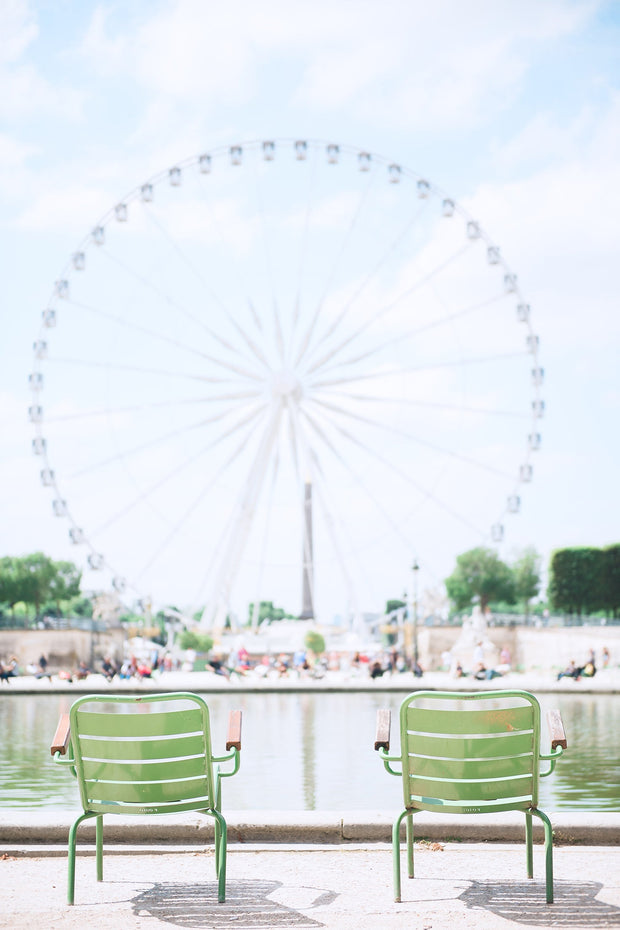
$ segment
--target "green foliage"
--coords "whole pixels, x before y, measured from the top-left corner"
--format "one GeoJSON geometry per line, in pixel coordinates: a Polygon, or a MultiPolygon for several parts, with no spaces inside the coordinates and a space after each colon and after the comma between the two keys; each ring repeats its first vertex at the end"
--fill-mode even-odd
{"type": "Polygon", "coordinates": [[[44,604],[50,602],[56,605],[56,613],[62,614],[61,606],[78,597],[80,593],[81,574],[73,563],[66,561],[55,562],[43,553],[38,552],[22,557],[5,557],[0,560],[0,602],[8,604],[11,610],[20,602],[34,608],[35,617],[39,615],[44,604]]]}
{"type": "Polygon", "coordinates": [[[386,602],[385,614],[388,614],[392,612],[401,608],[406,607],[406,603],[402,600],[396,599],[391,599],[386,602]]]}
{"type": "Polygon", "coordinates": [[[541,573],[541,557],[532,546],[522,550],[521,554],[512,567],[516,599],[522,603],[525,616],[529,615],[530,600],[538,595],[540,589],[541,573]]]}
{"type": "Polygon", "coordinates": [[[455,570],[445,582],[448,595],[453,602],[457,610],[463,610],[471,606],[474,601],[478,600],[482,611],[486,608],[491,600],[514,603],[516,598],[514,577],[510,567],[500,559],[494,551],[483,547],[479,547],[457,556],[455,570]]]}
{"type": "Polygon", "coordinates": [[[605,610],[615,617],[620,616],[620,544],[614,544],[602,549],[601,592],[601,602],[605,610]]]}
{"type": "Polygon", "coordinates": [[[12,611],[17,603],[23,600],[20,579],[20,560],[14,557],[6,556],[0,559],[0,603],[8,604],[12,611]]]}
{"type": "MultiPolygon", "coordinates": [[[[287,613],[284,609],[274,606],[273,601],[260,601],[258,609],[258,626],[266,620],[277,621],[284,619],[297,619],[294,615],[287,613]]],[[[254,602],[249,603],[248,621],[248,625],[252,625],[254,612],[254,602]]]]}
{"type": "Polygon", "coordinates": [[[605,548],[585,547],[569,548],[555,551],[552,555],[550,566],[549,598],[554,608],[570,614],[591,614],[601,610],[617,616],[620,612],[620,543],[605,548]]]}
{"type": "Polygon", "coordinates": [[[183,649],[192,649],[201,654],[205,654],[209,653],[213,646],[213,640],[209,635],[196,633],[195,631],[184,630],[179,637],[179,646],[183,649]]]}
{"type": "Polygon", "coordinates": [[[60,602],[69,600],[78,596],[80,592],[81,573],[73,563],[66,561],[53,562],[54,573],[50,579],[49,588],[49,595],[56,603],[60,610],[60,602]]]}
{"type": "Polygon", "coordinates": [[[324,653],[326,646],[324,637],[316,631],[309,631],[304,638],[304,644],[307,650],[318,656],[324,653]]]}

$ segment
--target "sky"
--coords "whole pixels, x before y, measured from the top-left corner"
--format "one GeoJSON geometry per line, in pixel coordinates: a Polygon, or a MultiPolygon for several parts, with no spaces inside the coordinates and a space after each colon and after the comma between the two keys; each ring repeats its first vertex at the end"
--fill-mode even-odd
{"type": "MultiPolygon", "coordinates": [[[[450,420],[422,414],[416,425],[443,462],[435,485],[433,460],[406,441],[413,429],[395,396],[378,393],[348,420],[300,427],[288,413],[291,452],[261,454],[260,439],[231,429],[243,448],[227,446],[215,425],[204,433],[212,447],[204,472],[217,491],[202,511],[190,493],[188,421],[179,419],[177,441],[169,424],[151,453],[129,463],[128,442],[148,444],[128,406],[150,403],[152,421],[164,422],[165,377],[148,391],[121,375],[123,357],[140,370],[160,363],[149,339],[173,298],[188,308],[195,297],[179,264],[205,269],[201,284],[237,308],[237,358],[258,360],[248,335],[254,325],[277,354],[277,328],[289,325],[296,297],[320,306],[326,328],[359,290],[354,317],[358,322],[412,288],[421,267],[439,269],[433,300],[419,300],[421,319],[453,318],[464,305],[460,297],[482,268],[472,249],[452,277],[443,271],[437,216],[402,235],[408,187],[375,183],[371,195],[360,194],[357,152],[373,153],[373,172],[395,163],[412,179],[428,179],[437,205],[447,196],[480,225],[518,280],[518,298],[532,308],[527,331],[540,339],[534,365],[544,369],[544,382],[534,397],[545,401],[532,480],[519,489],[520,513],[508,515],[500,554],[509,560],[533,545],[547,562],[556,547],[617,543],[620,396],[617,249],[620,209],[620,10],[617,3],[592,0],[421,2],[417,0],[221,3],[180,0],[114,3],[7,0],[0,5],[0,227],[2,262],[0,400],[0,555],[20,555],[39,550],[80,563],[101,551],[120,587],[132,576],[125,598],[150,597],[157,603],[204,604],[214,583],[240,614],[253,597],[272,599],[294,613],[300,608],[301,509],[276,497],[285,486],[299,497],[300,475],[313,468],[317,600],[322,617],[377,608],[415,586],[437,598],[458,553],[483,543],[477,525],[488,527],[514,487],[507,479],[505,492],[470,466],[474,457],[499,471],[520,465],[510,418],[532,402],[527,381],[513,381],[512,362],[496,363],[508,346],[508,323],[478,312],[444,328],[459,350],[466,391],[450,371],[438,369],[416,388],[447,410],[475,406],[450,433],[450,420]],[[196,516],[185,538],[198,562],[178,551],[187,573],[168,579],[181,529],[143,514],[139,506],[175,458],[187,486],[161,505],[196,516]],[[65,373],[42,392],[45,417],[38,433],[29,420],[29,374],[48,365],[33,358],[44,309],[58,306],[60,326],[50,334],[50,362],[65,373]],[[126,443],[118,460],[136,491],[126,523],[110,519],[120,499],[120,476],[93,467],[109,442],[126,443]],[[105,219],[112,264],[99,268],[90,230],[131,194],[127,239],[105,219]],[[309,140],[308,166],[324,158],[325,142],[339,145],[338,175],[323,172],[292,177],[294,140],[309,140]],[[53,514],[51,489],[41,485],[42,458],[32,454],[33,435],[49,438],[49,461],[75,523],[53,514]],[[243,174],[228,174],[229,147],[250,140],[278,140],[273,187],[259,147],[244,150],[243,174]],[[303,264],[304,274],[251,294],[243,276],[303,264]],[[197,157],[218,152],[221,186],[204,193],[197,157]],[[68,268],[80,302],[66,308],[53,290],[68,268]],[[135,552],[145,554],[158,532],[164,542],[134,586],[135,552]],[[185,162],[182,201],[171,202],[167,171],[185,162]],[[441,518],[463,502],[478,514],[452,530],[441,518]],[[370,436],[380,401],[389,412],[392,436],[370,436]],[[152,212],[134,192],[162,171],[152,212]],[[86,278],[71,269],[70,256],[83,247],[87,254],[86,278]],[[69,526],[83,527],[93,548],[68,543],[69,526]],[[82,310],[99,300],[108,312],[95,319],[82,310]],[[106,418],[96,406],[95,387],[108,397],[106,418]],[[271,252],[260,270],[256,255],[266,241],[271,252]],[[370,287],[362,275],[385,260],[370,287]],[[322,457],[307,449],[323,435],[322,457]],[[339,548],[336,522],[349,523],[339,548]],[[450,449],[450,469],[436,450],[450,449]],[[474,365],[476,351],[494,364],[474,365]],[[315,235],[325,254],[310,251],[315,235]],[[111,392],[124,390],[124,408],[111,392]],[[88,480],[77,481],[79,461],[88,480]]],[[[402,393],[414,391],[407,367],[407,322],[397,314],[380,324],[394,354],[368,363],[363,377],[375,377],[380,365],[400,365],[402,393]]],[[[270,361],[270,397],[295,397],[295,366],[270,361]]],[[[198,345],[189,316],[167,314],[169,344],[198,345]]],[[[110,585],[106,574],[86,571],[85,580],[93,589],[110,585]]],[[[419,362],[438,361],[439,343],[430,341],[419,362]]],[[[525,341],[526,330],[510,321],[510,337],[525,341]]],[[[532,427],[518,424],[523,443],[532,427]]],[[[238,419],[250,410],[239,400],[238,419]]]]}

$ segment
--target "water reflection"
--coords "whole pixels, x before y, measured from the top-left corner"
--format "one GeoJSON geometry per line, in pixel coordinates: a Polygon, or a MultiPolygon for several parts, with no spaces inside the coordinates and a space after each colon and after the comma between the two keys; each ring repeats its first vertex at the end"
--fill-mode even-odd
{"type": "MultiPolygon", "coordinates": [[[[227,809],[340,810],[396,809],[401,803],[400,780],[388,777],[373,750],[376,709],[389,706],[395,715],[403,695],[378,693],[246,694],[231,691],[231,695],[214,695],[207,698],[212,714],[214,748],[223,748],[228,711],[238,707],[244,711],[242,769],[239,776],[224,783],[224,802],[227,809]]],[[[541,781],[540,806],[546,810],[620,810],[620,698],[612,695],[568,695],[541,695],[542,710],[559,705],[567,731],[570,749],[551,776],[541,781]]],[[[7,808],[75,808],[78,804],[77,786],[67,770],[53,764],[48,748],[60,713],[69,711],[72,695],[14,695],[0,694],[0,806],[7,808]]],[[[397,738],[397,727],[393,724],[393,738],[397,738]]]]}

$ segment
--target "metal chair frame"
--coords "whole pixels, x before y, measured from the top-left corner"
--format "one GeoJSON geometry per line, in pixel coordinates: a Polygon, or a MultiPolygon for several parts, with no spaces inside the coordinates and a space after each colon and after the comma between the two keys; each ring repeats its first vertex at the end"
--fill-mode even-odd
{"type": "Polygon", "coordinates": [[[540,753],[540,707],[536,698],[528,692],[517,690],[474,692],[449,692],[417,691],[404,698],[400,708],[400,754],[389,754],[391,711],[378,710],[375,746],[388,772],[402,778],[404,807],[394,823],[392,834],[395,902],[401,901],[400,854],[400,826],[405,817],[408,876],[414,878],[413,845],[413,816],[423,810],[439,813],[468,814],[522,810],[525,816],[526,862],[528,878],[533,878],[532,816],[541,819],[544,829],[546,881],[546,901],[553,903],[552,826],[547,815],[538,808],[538,779],[551,773],[567,742],[559,711],[549,711],[548,718],[551,741],[551,753],[540,753]],[[548,770],[540,772],[540,760],[549,761],[548,770]],[[393,769],[393,763],[400,763],[400,770],[393,769]]]}
{"type": "Polygon", "coordinates": [[[239,769],[241,742],[241,711],[231,711],[225,755],[212,755],[209,708],[201,697],[186,691],[138,696],[96,694],[81,696],[61,718],[50,750],[55,762],[68,766],[78,782],[83,811],[70,828],[68,844],[68,904],[74,904],[75,887],[76,834],[81,822],[95,817],[96,861],[97,881],[103,881],[103,814],[141,815],[199,811],[214,817],[215,870],[218,883],[218,901],[225,901],[227,826],[221,811],[221,778],[233,776],[239,769]],[[221,770],[219,763],[231,763],[231,770],[221,770]],[[105,710],[102,704],[115,706],[105,710]]]}

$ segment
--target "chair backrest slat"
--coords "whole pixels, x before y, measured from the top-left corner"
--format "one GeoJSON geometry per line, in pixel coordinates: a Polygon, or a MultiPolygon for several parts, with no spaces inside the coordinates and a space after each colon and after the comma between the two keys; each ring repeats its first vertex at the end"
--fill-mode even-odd
{"type": "Polygon", "coordinates": [[[114,782],[135,781],[146,782],[150,781],[173,780],[185,777],[204,777],[205,769],[204,755],[200,756],[161,762],[142,762],[134,760],[130,760],[123,762],[113,762],[102,760],[83,759],[83,773],[86,780],[92,781],[105,779],[114,782]]]}
{"type": "Polygon", "coordinates": [[[485,759],[442,759],[420,756],[416,756],[412,759],[410,764],[417,774],[423,777],[435,777],[444,779],[467,780],[472,780],[506,778],[530,774],[532,770],[532,754],[510,757],[505,757],[491,760],[485,759]]]}
{"type": "Polygon", "coordinates": [[[469,710],[459,709],[450,710],[412,707],[408,714],[408,727],[411,731],[450,734],[507,733],[533,729],[533,714],[531,706],[490,709],[469,710]]]}
{"type": "Polygon", "coordinates": [[[443,734],[439,736],[416,735],[415,742],[415,754],[420,755],[463,759],[474,758],[494,758],[506,755],[511,756],[524,753],[530,753],[534,750],[533,733],[529,732],[523,733],[517,732],[512,734],[499,734],[453,739],[448,738],[443,734]]]}
{"type": "Polygon", "coordinates": [[[151,695],[140,698],[121,696],[90,696],[76,701],[71,709],[71,735],[74,751],[75,765],[84,810],[96,812],[156,813],[193,809],[210,809],[215,802],[210,729],[208,707],[200,696],[187,694],[151,695]]]}
{"type": "Polygon", "coordinates": [[[201,710],[171,711],[164,713],[150,712],[148,703],[141,703],[129,712],[112,714],[81,710],[77,712],[77,716],[80,734],[94,736],[131,737],[168,736],[202,731],[203,726],[201,710]]]}
{"type": "Polygon", "coordinates": [[[531,797],[532,787],[532,775],[525,775],[518,778],[506,779],[477,780],[472,782],[454,779],[445,781],[426,779],[411,776],[408,783],[410,799],[426,799],[428,803],[438,799],[440,807],[442,801],[456,801],[470,805],[477,803],[494,802],[504,802],[511,799],[522,799],[531,797]]]}
{"type": "Polygon", "coordinates": [[[134,781],[120,782],[85,781],[85,785],[91,808],[97,810],[97,801],[112,801],[116,803],[131,803],[143,806],[147,805],[153,807],[166,802],[175,802],[180,803],[189,799],[204,798],[205,802],[204,806],[209,807],[212,802],[204,776],[185,780],[168,780],[160,782],[138,782],[134,781]]]}
{"type": "Polygon", "coordinates": [[[401,744],[404,800],[407,808],[461,812],[498,809],[524,808],[537,802],[540,714],[537,700],[525,692],[475,692],[468,694],[449,692],[415,692],[401,704],[401,744]]]}
{"type": "Polygon", "coordinates": [[[161,739],[140,739],[132,738],[118,739],[102,737],[93,738],[84,736],[80,738],[81,751],[84,758],[115,760],[159,760],[203,754],[207,750],[204,734],[192,734],[188,736],[178,735],[171,738],[161,739]]]}

